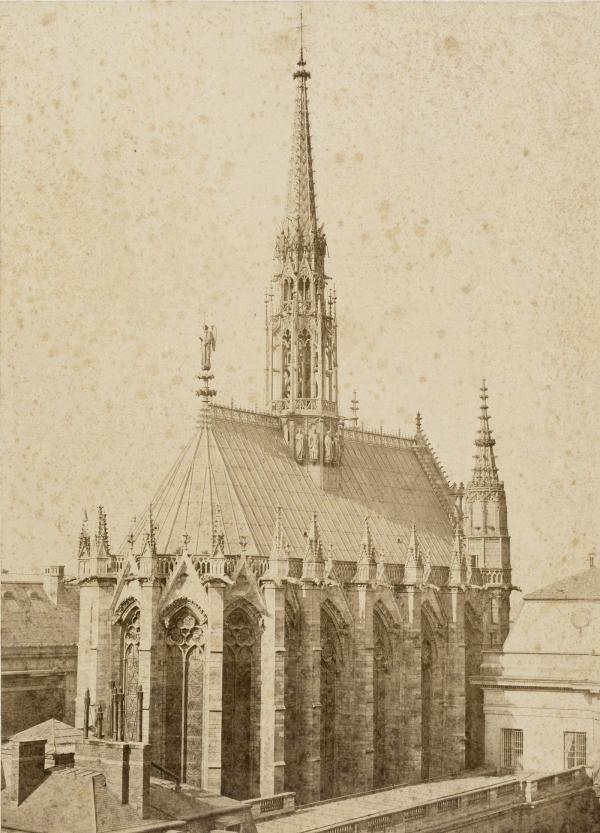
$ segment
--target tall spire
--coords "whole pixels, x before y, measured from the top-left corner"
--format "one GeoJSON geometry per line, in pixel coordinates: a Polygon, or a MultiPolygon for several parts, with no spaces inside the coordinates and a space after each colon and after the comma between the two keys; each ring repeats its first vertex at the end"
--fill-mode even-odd
{"type": "Polygon", "coordinates": [[[308,104],[307,84],[310,74],[306,68],[303,45],[301,37],[300,54],[296,70],[293,75],[297,84],[289,174],[286,220],[290,231],[301,235],[312,243],[316,240],[317,230],[316,207],[308,104]]]}
{"type": "MultiPolygon", "coordinates": [[[[466,558],[467,576],[472,568],[479,568],[485,572],[481,574],[486,582],[487,569],[503,571],[503,581],[508,584],[510,580],[510,540],[508,532],[506,498],[503,484],[499,479],[494,450],[495,444],[489,422],[487,385],[483,379],[480,392],[480,426],[475,443],[476,449],[472,477],[465,489],[461,507],[459,506],[459,518],[462,518],[466,558]]],[[[497,582],[497,572],[493,580],[497,582]]]]}
{"type": "Polygon", "coordinates": [[[298,464],[308,467],[311,476],[323,489],[338,489],[340,484],[341,440],[338,398],[337,313],[334,293],[326,300],[326,285],[329,279],[325,272],[326,241],[323,229],[317,222],[313,165],[308,106],[307,85],[310,74],[306,68],[302,18],[299,56],[294,77],[296,92],[286,214],[277,238],[275,253],[276,270],[271,282],[266,318],[265,396],[267,407],[281,415],[283,437],[289,452],[298,464]]]}
{"type": "Polygon", "coordinates": [[[495,460],[494,450],[495,440],[490,429],[488,407],[487,402],[488,398],[486,382],[483,378],[480,390],[480,425],[475,443],[476,449],[472,481],[473,485],[479,485],[494,486],[498,484],[498,471],[495,460]]]}

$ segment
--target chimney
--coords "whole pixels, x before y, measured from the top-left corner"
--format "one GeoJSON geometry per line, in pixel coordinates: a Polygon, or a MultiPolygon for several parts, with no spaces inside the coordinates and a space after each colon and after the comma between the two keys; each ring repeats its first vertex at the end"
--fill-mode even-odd
{"type": "Polygon", "coordinates": [[[104,774],[107,788],[118,800],[121,804],[128,804],[143,818],[148,817],[150,810],[149,801],[151,748],[149,744],[129,742],[131,743],[92,738],[85,738],[77,742],[75,754],[75,766],[91,769],[98,769],[104,774]]]}
{"type": "Polygon", "coordinates": [[[44,569],[43,585],[46,593],[55,606],[63,602],[64,595],[64,565],[52,565],[44,569]]]}
{"type": "Polygon", "coordinates": [[[19,805],[44,781],[46,740],[42,740],[18,741],[13,742],[12,760],[11,798],[19,805]]]}

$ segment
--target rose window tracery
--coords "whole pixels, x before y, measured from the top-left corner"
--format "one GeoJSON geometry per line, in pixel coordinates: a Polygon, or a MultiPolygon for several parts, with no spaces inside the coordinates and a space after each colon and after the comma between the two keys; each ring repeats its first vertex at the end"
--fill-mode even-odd
{"type": "Polygon", "coordinates": [[[185,610],[173,617],[168,626],[167,631],[167,644],[178,646],[185,654],[191,648],[195,646],[201,646],[204,642],[204,631],[197,619],[190,611],[185,610]]]}

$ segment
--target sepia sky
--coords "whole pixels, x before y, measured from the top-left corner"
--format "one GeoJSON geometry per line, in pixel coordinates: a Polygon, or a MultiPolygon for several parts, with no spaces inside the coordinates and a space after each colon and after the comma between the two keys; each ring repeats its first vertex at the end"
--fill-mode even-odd
{"type": "MultiPolygon", "coordinates": [[[[200,329],[205,320],[218,326],[214,382],[222,400],[262,407],[264,386],[264,289],[273,273],[274,239],[284,211],[292,117],[299,6],[281,3],[39,3],[3,4],[2,137],[4,484],[3,567],[24,571],[73,560],[84,507],[105,506],[112,541],[117,547],[194,429],[200,329]]],[[[304,3],[318,218],[324,223],[338,299],[341,406],[345,414],[355,387],[365,424],[411,433],[416,410],[451,480],[469,479],[482,375],[488,380],[499,467],[506,486],[515,583],[528,590],[583,568],[600,537],[599,383],[600,311],[598,231],[600,227],[600,5],[596,4],[304,3]]]]}

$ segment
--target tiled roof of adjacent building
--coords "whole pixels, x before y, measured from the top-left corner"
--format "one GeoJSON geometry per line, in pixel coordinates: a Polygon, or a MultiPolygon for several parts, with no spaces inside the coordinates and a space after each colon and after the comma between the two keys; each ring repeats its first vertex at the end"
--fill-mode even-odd
{"type": "Polygon", "coordinates": [[[3,650],[9,647],[31,647],[40,645],[42,639],[45,646],[58,645],[76,645],[78,641],[79,617],[78,605],[79,599],[78,587],[64,587],[64,600],[59,605],[55,605],[44,590],[42,579],[35,580],[3,574],[1,583],[2,609],[1,637],[3,650]]]}
{"type": "MultiPolygon", "coordinates": [[[[215,524],[222,530],[226,555],[238,551],[240,536],[247,538],[247,555],[268,555],[279,505],[284,535],[290,543],[291,557],[303,557],[312,513],[316,512],[324,550],[340,561],[356,561],[360,552],[364,520],[368,515],[374,546],[392,563],[404,563],[412,526],[415,522],[420,546],[430,552],[432,565],[448,565],[451,557],[453,534],[446,484],[434,483],[437,469],[429,447],[412,439],[351,430],[345,432],[340,488],[334,491],[321,490],[306,466],[297,464],[283,438],[278,418],[267,414],[251,414],[233,409],[214,408],[208,424],[200,427],[179,456],[150,503],[156,528],[156,549],[159,554],[174,554],[180,546],[184,532],[190,537],[189,550],[191,554],[211,553],[215,524]]],[[[148,508],[137,520],[134,539],[148,528],[148,508]]]]}
{"type": "Polygon", "coordinates": [[[60,751],[65,747],[74,748],[76,741],[82,737],[83,730],[76,728],[57,719],[52,718],[28,728],[10,737],[8,743],[20,741],[39,740],[46,739],[47,746],[47,750],[60,751]]]}
{"type": "Polygon", "coordinates": [[[524,597],[528,600],[571,600],[600,601],[600,568],[592,566],[587,569],[541,588],[524,597]]]}

